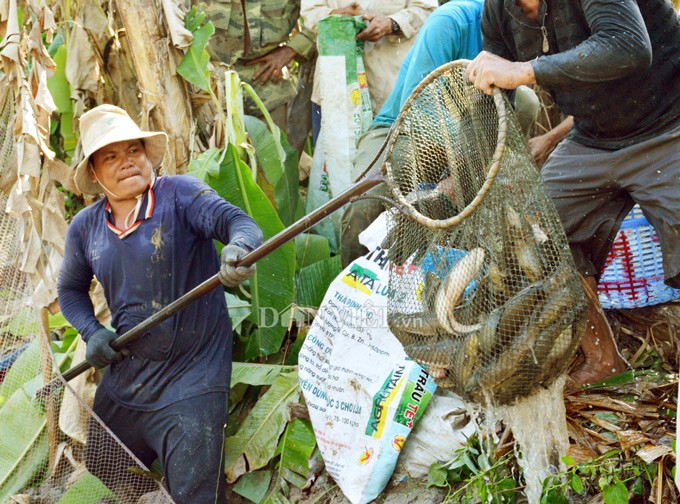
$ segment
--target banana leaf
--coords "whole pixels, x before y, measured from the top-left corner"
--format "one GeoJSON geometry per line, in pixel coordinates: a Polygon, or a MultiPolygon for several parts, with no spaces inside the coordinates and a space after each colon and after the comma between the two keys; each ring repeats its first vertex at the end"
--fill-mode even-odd
{"type": "Polygon", "coordinates": [[[280,374],[290,372],[294,370],[295,366],[289,366],[235,362],[232,365],[231,385],[233,386],[240,383],[257,386],[262,385],[272,385],[274,381],[280,374]]]}
{"type": "Polygon", "coordinates": [[[283,489],[276,487],[270,491],[267,495],[259,504],[290,504],[290,500],[283,494],[283,489]]]}
{"type": "Polygon", "coordinates": [[[35,337],[26,349],[18,357],[10,368],[0,386],[0,407],[2,407],[18,389],[41,373],[40,356],[39,338],[35,337]]]}
{"type": "Polygon", "coordinates": [[[260,503],[264,499],[272,479],[272,470],[260,470],[247,473],[240,477],[234,486],[233,491],[244,497],[254,503],[260,503]]]}
{"type": "MultiPolygon", "coordinates": [[[[294,288],[295,255],[293,243],[287,243],[258,262],[257,271],[250,281],[250,288],[252,311],[249,319],[257,326],[248,338],[245,347],[245,359],[250,360],[277,352],[281,347],[287,328],[280,320],[281,314],[285,313],[293,300],[294,288]]],[[[233,145],[229,145],[220,167],[218,176],[211,175],[206,169],[201,170],[205,163],[192,162],[189,166],[189,173],[203,180],[228,201],[244,210],[255,220],[262,230],[265,240],[282,231],[284,227],[271,204],[262,191],[253,181],[249,168],[238,156],[238,152],[233,145]]]]}
{"type": "Polygon", "coordinates": [[[208,66],[210,57],[206,49],[209,39],[215,31],[214,25],[209,21],[199,28],[198,27],[205,17],[204,13],[199,15],[194,7],[187,15],[186,26],[193,33],[194,37],[191,44],[177,68],[177,72],[186,80],[206,92],[210,92],[210,72],[208,66]]]}
{"type": "Polygon", "coordinates": [[[323,236],[309,233],[304,233],[295,238],[296,255],[298,266],[301,269],[314,263],[330,258],[330,246],[327,238],[323,236]]]}
{"type": "Polygon", "coordinates": [[[14,314],[8,315],[4,317],[0,321],[0,334],[10,334],[17,337],[24,338],[32,336],[38,333],[40,329],[39,324],[33,309],[28,307],[23,307],[14,314]]]}
{"type": "Polygon", "coordinates": [[[67,321],[64,315],[60,312],[56,314],[50,314],[48,318],[48,322],[50,331],[57,329],[72,328],[71,324],[67,321]]]}
{"type": "Polygon", "coordinates": [[[339,256],[334,256],[329,259],[323,260],[302,268],[298,273],[296,277],[296,304],[300,306],[311,307],[319,307],[325,295],[329,285],[342,270],[341,264],[339,256]]]}
{"type": "Polygon", "coordinates": [[[300,419],[296,419],[288,425],[283,436],[282,436],[277,449],[277,454],[280,454],[279,471],[280,477],[299,488],[303,488],[307,482],[307,478],[309,470],[308,464],[316,445],[315,435],[311,424],[308,420],[300,419]]]}
{"type": "Polygon", "coordinates": [[[35,390],[42,385],[39,338],[35,337],[12,365],[0,387],[0,502],[4,502],[8,496],[16,493],[29,484],[46,467],[48,456],[48,442],[46,426],[46,416],[39,403],[33,399],[35,390]]]}
{"type": "Polygon", "coordinates": [[[245,126],[255,149],[258,163],[261,167],[269,183],[275,187],[274,195],[279,216],[286,227],[295,221],[295,215],[299,199],[298,166],[298,154],[288,143],[283,132],[277,129],[275,133],[271,132],[263,121],[251,116],[244,116],[245,126]],[[275,139],[274,134],[279,134],[279,142],[275,139]]]}
{"type": "Polygon", "coordinates": [[[96,477],[89,473],[83,473],[83,475],[68,489],[56,504],[80,504],[90,502],[110,502],[112,503],[119,502],[111,491],[96,477]]]}
{"type": "Polygon", "coordinates": [[[228,292],[225,292],[225,296],[231,321],[233,331],[240,335],[241,329],[241,324],[250,314],[252,309],[250,303],[241,299],[237,296],[228,292]]]}
{"type": "Polygon", "coordinates": [[[47,79],[47,85],[57,107],[60,117],[59,121],[60,127],[60,132],[64,142],[63,148],[71,156],[77,144],[77,140],[73,126],[73,108],[71,98],[71,88],[66,76],[67,47],[63,42],[63,38],[60,33],[55,39],[51,47],[56,46],[53,54],[50,50],[56,66],[54,74],[47,79]],[[61,45],[55,46],[58,39],[60,39],[61,45]]]}
{"type": "Polygon", "coordinates": [[[287,422],[288,405],[295,402],[299,401],[301,391],[298,382],[298,374],[296,370],[295,372],[280,374],[274,381],[268,391],[261,396],[235,435],[226,439],[225,470],[230,471],[242,454],[246,456],[250,470],[262,468],[274,457],[277,446],[277,441],[284,430],[287,422]]]}
{"type": "Polygon", "coordinates": [[[33,395],[21,389],[16,390],[0,409],[0,502],[4,502],[9,496],[18,492],[33,482],[38,482],[46,468],[48,460],[48,450],[47,423],[46,416],[38,401],[32,400],[33,395]]]}
{"type": "Polygon", "coordinates": [[[219,177],[220,169],[220,162],[224,155],[224,149],[210,148],[202,153],[190,162],[187,168],[187,173],[205,182],[208,177],[219,177]]]}

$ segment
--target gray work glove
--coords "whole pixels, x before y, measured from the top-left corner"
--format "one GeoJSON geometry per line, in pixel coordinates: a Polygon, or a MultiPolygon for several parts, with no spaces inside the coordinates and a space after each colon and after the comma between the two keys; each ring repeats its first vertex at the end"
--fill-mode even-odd
{"type": "Polygon", "coordinates": [[[118,338],[118,334],[105,328],[101,328],[91,336],[86,345],[86,359],[94,368],[103,368],[113,362],[117,362],[123,357],[123,353],[113,349],[110,345],[114,340],[118,338]]]}
{"type": "Polygon", "coordinates": [[[222,250],[221,255],[221,266],[219,276],[223,285],[227,287],[236,287],[255,274],[255,265],[249,266],[240,266],[236,267],[234,264],[246,255],[247,251],[236,245],[230,245],[225,246],[222,250]]]}

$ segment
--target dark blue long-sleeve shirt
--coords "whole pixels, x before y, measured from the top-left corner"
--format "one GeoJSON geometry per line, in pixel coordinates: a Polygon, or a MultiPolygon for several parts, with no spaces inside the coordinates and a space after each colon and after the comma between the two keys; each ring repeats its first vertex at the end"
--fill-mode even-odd
{"type": "Polygon", "coordinates": [[[680,117],[680,18],[669,0],[542,0],[539,5],[538,21],[529,20],[514,0],[486,0],[482,17],[483,49],[513,61],[531,61],[537,83],[550,90],[562,113],[574,116],[575,126],[569,134],[572,139],[589,146],[607,149],[619,149],[648,139],[672,127],[680,117]],[[548,50],[544,53],[544,41],[548,50]]]}
{"type": "MultiPolygon", "coordinates": [[[[93,275],[101,282],[112,316],[112,324],[119,335],[124,333],[219,271],[219,263],[213,239],[238,245],[250,251],[262,242],[261,231],[252,219],[238,208],[228,203],[205,184],[190,176],[159,177],[144,196],[138,221],[128,230],[118,230],[113,226],[106,200],[100,200],[77,214],[68,229],[65,254],[58,281],[58,293],[61,310],[67,319],[80,333],[85,341],[102,326],[97,320],[88,294],[93,275]]],[[[222,289],[215,289],[154,328],[130,347],[131,356],[108,367],[101,383],[115,401],[129,408],[148,411],[159,409],[178,400],[210,392],[228,390],[231,364],[231,326],[222,289]]]]}

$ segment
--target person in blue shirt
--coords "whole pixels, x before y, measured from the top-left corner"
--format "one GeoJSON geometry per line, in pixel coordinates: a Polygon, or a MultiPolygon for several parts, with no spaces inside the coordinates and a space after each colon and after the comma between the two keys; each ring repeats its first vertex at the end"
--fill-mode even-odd
{"type": "MultiPolygon", "coordinates": [[[[429,73],[445,63],[460,59],[473,59],[482,50],[481,17],[483,0],[451,0],[434,11],[426,20],[401,66],[393,89],[375,118],[370,128],[360,140],[354,162],[353,180],[360,175],[372,160],[387,138],[391,126],[396,119],[403,105],[413,90],[429,73]]],[[[369,251],[358,242],[358,236],[384,209],[383,205],[375,199],[358,200],[348,207],[342,216],[341,241],[341,258],[343,266],[369,251]]]]}
{"type": "Polygon", "coordinates": [[[481,16],[483,1],[477,0],[452,0],[436,9],[428,18],[418,34],[415,42],[400,67],[396,82],[393,89],[375,118],[372,124],[391,126],[397,118],[402,107],[415,87],[431,72],[440,66],[453,60],[474,58],[482,49],[481,16]]]}
{"type": "MultiPolygon", "coordinates": [[[[254,267],[236,267],[236,262],[262,242],[262,233],[252,218],[226,201],[201,181],[189,176],[154,176],[166,151],[166,133],[141,131],[123,109],[103,104],[82,115],[80,125],[84,159],[75,170],[75,183],[82,193],[92,195],[104,193],[104,197],[76,214],[66,236],[65,254],[58,280],[60,310],[86,341],[86,358],[95,368],[106,368],[95,396],[94,411],[113,434],[147,467],[158,457],[163,468],[166,485],[175,503],[225,502],[223,456],[224,427],[227,420],[227,394],[230,386],[232,333],[223,290],[215,289],[148,332],[128,348],[126,357],[109,346],[112,341],[219,271],[223,285],[234,287],[254,274],[254,267]],[[115,331],[108,329],[96,319],[89,292],[93,276],[102,284],[115,331]],[[220,261],[214,243],[215,238],[225,244],[220,261]]],[[[128,471],[129,458],[94,419],[90,423],[86,453],[86,466],[123,500],[135,502],[139,495],[154,488],[128,471]]]]}

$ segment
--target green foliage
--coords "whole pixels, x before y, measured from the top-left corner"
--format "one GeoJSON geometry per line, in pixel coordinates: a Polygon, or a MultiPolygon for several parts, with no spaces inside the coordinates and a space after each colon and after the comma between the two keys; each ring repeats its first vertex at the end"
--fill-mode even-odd
{"type": "Polygon", "coordinates": [[[206,49],[209,39],[215,31],[214,25],[209,21],[203,23],[205,19],[205,14],[192,7],[185,17],[185,27],[193,33],[194,37],[191,44],[177,68],[177,72],[186,80],[197,87],[207,92],[211,92],[210,85],[210,73],[208,67],[210,57],[206,49]]]}
{"type": "Polygon", "coordinates": [[[28,346],[18,357],[14,363],[10,368],[0,386],[0,408],[4,405],[16,391],[20,389],[26,382],[30,381],[33,377],[38,376],[41,370],[40,365],[40,353],[39,338],[34,338],[28,346]]]}
{"type": "Polygon", "coordinates": [[[263,121],[252,116],[244,116],[244,124],[250,140],[254,147],[258,163],[268,181],[271,185],[276,186],[280,180],[284,171],[283,160],[282,158],[285,154],[281,143],[276,141],[274,136],[263,121]]]}
{"type": "Polygon", "coordinates": [[[233,331],[237,334],[241,334],[241,325],[243,321],[247,319],[251,312],[252,308],[250,303],[229,292],[225,292],[225,296],[229,312],[229,318],[230,316],[233,331]]]}
{"type": "Polygon", "coordinates": [[[295,221],[295,212],[297,208],[299,199],[298,168],[298,152],[289,145],[283,133],[276,127],[271,133],[265,123],[255,117],[245,116],[245,126],[254,147],[258,164],[262,169],[269,183],[275,187],[275,199],[279,216],[284,225],[288,226],[295,221]]]}
{"type": "Polygon", "coordinates": [[[656,464],[648,464],[637,458],[625,459],[621,450],[612,450],[599,457],[577,465],[571,457],[564,457],[563,460],[568,467],[567,471],[545,480],[541,504],[560,504],[573,502],[573,495],[584,497],[592,495],[601,494],[605,504],[628,504],[631,495],[639,497],[644,494],[645,487],[651,488],[657,469],[656,464]]]}
{"type": "MultiPolygon", "coordinates": [[[[242,156],[248,155],[252,155],[252,146],[250,149],[246,141],[245,120],[243,101],[243,85],[236,71],[229,70],[224,73],[225,89],[225,102],[226,116],[222,116],[225,127],[225,136],[232,145],[236,146],[242,156]]],[[[251,164],[255,175],[256,169],[251,158],[251,164]]]]}
{"type": "Polygon", "coordinates": [[[113,493],[96,477],[89,473],[84,473],[63,495],[57,504],[81,504],[87,502],[118,502],[113,493]]]}
{"type": "Polygon", "coordinates": [[[48,458],[47,422],[45,414],[41,409],[38,401],[33,400],[32,392],[27,393],[23,388],[18,388],[0,409],[0,502],[4,502],[7,497],[19,491],[35,481],[40,480],[48,458]]]}
{"type": "Polygon", "coordinates": [[[308,233],[303,233],[295,238],[296,257],[298,264],[298,268],[301,269],[314,263],[324,260],[330,259],[330,246],[327,238],[322,236],[308,233]]]}
{"type": "Polygon", "coordinates": [[[492,457],[486,452],[493,452],[490,447],[482,451],[477,435],[469,439],[468,444],[456,451],[456,456],[451,462],[434,464],[430,468],[428,478],[428,485],[451,489],[445,502],[460,503],[486,502],[494,504],[508,504],[515,503],[520,488],[514,477],[511,465],[512,454],[507,454],[499,458],[492,457]]]}
{"type": "Polygon", "coordinates": [[[54,130],[51,136],[51,146],[56,153],[58,158],[69,162],[75,150],[77,142],[77,136],[74,131],[73,122],[73,107],[71,99],[71,88],[66,76],[67,49],[62,34],[57,34],[48,50],[56,65],[55,73],[47,79],[47,86],[54,101],[59,115],[59,121],[53,121],[52,126],[54,130]]]}
{"type": "Polygon", "coordinates": [[[59,329],[72,328],[71,324],[67,321],[64,315],[60,312],[56,314],[50,314],[48,318],[48,324],[51,331],[59,329]]]}
{"type": "MultiPolygon", "coordinates": [[[[258,262],[256,275],[250,280],[250,290],[252,310],[249,319],[254,325],[252,333],[241,336],[246,340],[245,349],[245,360],[276,353],[281,347],[287,328],[279,323],[281,314],[287,310],[293,299],[295,256],[293,243],[287,243],[258,262]]],[[[266,240],[284,229],[278,215],[261,189],[252,179],[248,166],[239,158],[235,147],[229,145],[219,166],[219,170],[215,176],[215,164],[210,159],[220,158],[216,152],[207,152],[189,165],[189,173],[206,182],[228,201],[244,210],[255,220],[262,230],[266,240]]]]}
{"type": "MultiPolygon", "coordinates": [[[[656,463],[648,464],[638,457],[627,457],[623,451],[613,449],[600,457],[576,464],[570,456],[562,458],[568,470],[549,477],[544,481],[540,504],[570,504],[574,502],[586,502],[599,495],[605,504],[625,504],[639,501],[641,497],[649,496],[659,469],[656,463]]],[[[521,471],[512,451],[498,458],[493,457],[494,447],[490,439],[484,441],[486,448],[482,449],[476,435],[469,439],[467,445],[457,450],[455,458],[451,462],[432,464],[428,476],[428,486],[447,488],[449,492],[445,502],[456,503],[515,503],[522,488],[520,483],[521,471]]]]}
{"type": "Polygon", "coordinates": [[[47,442],[46,416],[39,403],[33,399],[35,390],[42,385],[39,338],[34,338],[26,349],[22,352],[9,370],[4,380],[0,385],[0,502],[4,502],[7,497],[19,491],[41,476],[41,472],[48,459],[47,442]]]}
{"type": "Polygon", "coordinates": [[[303,488],[306,483],[308,475],[308,462],[316,445],[314,433],[311,423],[307,420],[301,419],[297,419],[288,425],[279,443],[276,454],[280,454],[279,471],[279,478],[282,478],[299,488],[303,488]]]}
{"type": "Polygon", "coordinates": [[[339,255],[331,258],[319,261],[303,268],[299,271],[296,280],[296,302],[299,306],[314,307],[319,307],[327,290],[330,283],[342,270],[341,264],[339,255]]]}
{"type": "Polygon", "coordinates": [[[231,382],[233,386],[240,383],[257,386],[264,385],[272,385],[278,376],[284,373],[289,373],[295,370],[294,366],[288,366],[264,364],[247,363],[233,362],[232,368],[231,382]]]}
{"type": "Polygon", "coordinates": [[[206,150],[190,162],[187,168],[187,173],[201,180],[205,181],[209,177],[218,178],[220,173],[220,166],[226,152],[224,149],[211,148],[206,150]]]}
{"type": "Polygon", "coordinates": [[[629,493],[624,483],[616,478],[613,479],[615,480],[610,483],[605,482],[601,484],[605,504],[628,504],[629,500],[629,493]]]}
{"type": "Polygon", "coordinates": [[[238,494],[255,503],[259,503],[263,501],[271,482],[272,476],[272,470],[258,470],[243,475],[234,486],[233,489],[238,494]]]}
{"type": "Polygon", "coordinates": [[[76,330],[72,328],[65,330],[61,340],[53,341],[51,343],[51,347],[57,367],[63,372],[69,369],[72,363],[72,357],[77,345],[78,334],[76,330]]]}
{"type": "Polygon", "coordinates": [[[278,375],[269,389],[262,395],[241,425],[237,433],[226,440],[225,459],[225,467],[228,472],[234,465],[241,455],[245,455],[246,459],[251,470],[262,468],[275,456],[277,441],[286,427],[288,405],[298,401],[300,396],[300,391],[297,372],[291,372],[278,375]]]}
{"type": "Polygon", "coordinates": [[[272,481],[272,470],[266,470],[256,471],[247,475],[251,477],[241,484],[245,476],[241,478],[235,487],[235,491],[254,502],[266,504],[288,503],[290,484],[302,489],[307,482],[308,464],[316,445],[314,434],[311,424],[308,420],[296,419],[288,425],[279,443],[276,453],[280,457],[277,465],[276,478],[272,481]],[[256,488],[256,482],[260,483],[260,487],[256,488]]]}
{"type": "Polygon", "coordinates": [[[38,334],[40,330],[39,324],[33,309],[29,307],[23,307],[13,314],[9,314],[4,316],[0,316],[0,334],[10,334],[18,338],[27,338],[38,334]]]}
{"type": "Polygon", "coordinates": [[[284,481],[280,481],[281,487],[272,489],[261,503],[262,504],[290,504],[290,502],[286,496],[285,496],[288,492],[288,488],[284,481]]]}

